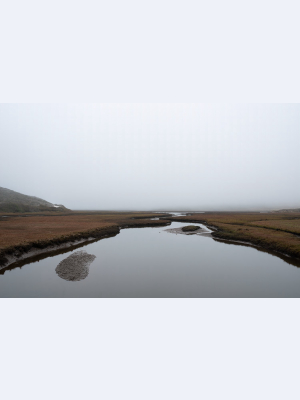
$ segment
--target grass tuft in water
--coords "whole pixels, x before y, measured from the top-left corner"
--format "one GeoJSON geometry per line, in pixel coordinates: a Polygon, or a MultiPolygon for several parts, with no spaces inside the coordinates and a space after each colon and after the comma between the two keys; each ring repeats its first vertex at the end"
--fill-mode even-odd
{"type": "Polygon", "coordinates": [[[182,231],[187,232],[192,232],[200,229],[200,227],[198,226],[193,225],[189,225],[189,226],[182,227],[182,231]]]}

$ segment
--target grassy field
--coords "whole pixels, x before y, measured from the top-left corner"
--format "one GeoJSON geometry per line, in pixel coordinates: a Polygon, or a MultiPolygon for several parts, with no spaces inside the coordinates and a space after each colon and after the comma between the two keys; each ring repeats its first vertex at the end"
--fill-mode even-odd
{"type": "Polygon", "coordinates": [[[0,264],[5,262],[5,255],[28,252],[32,247],[39,248],[44,248],[50,245],[59,245],[65,242],[94,237],[98,238],[117,234],[123,228],[168,225],[170,219],[190,223],[203,223],[214,228],[213,236],[218,240],[241,241],[250,243],[268,250],[283,253],[300,259],[300,213],[209,213],[195,214],[184,217],[177,217],[160,220],[152,220],[150,218],[168,216],[164,214],[159,214],[136,212],[113,212],[101,211],[88,212],[78,211],[76,212],[55,213],[7,214],[0,214],[0,264]]]}
{"type": "Polygon", "coordinates": [[[264,248],[265,249],[280,252],[300,259],[300,213],[227,213],[213,213],[195,214],[185,217],[174,217],[173,220],[185,222],[201,222],[217,229],[213,232],[213,236],[218,239],[235,241],[233,240],[245,241],[264,248]]]}
{"type": "Polygon", "coordinates": [[[57,215],[57,213],[47,213],[43,215],[39,213],[33,214],[0,214],[0,263],[5,261],[5,254],[22,253],[27,252],[33,247],[44,248],[50,245],[58,245],[65,242],[91,237],[98,237],[117,234],[121,228],[132,227],[156,226],[170,224],[165,220],[162,221],[149,219],[165,214],[114,212],[84,212],[80,211],[57,215]]]}

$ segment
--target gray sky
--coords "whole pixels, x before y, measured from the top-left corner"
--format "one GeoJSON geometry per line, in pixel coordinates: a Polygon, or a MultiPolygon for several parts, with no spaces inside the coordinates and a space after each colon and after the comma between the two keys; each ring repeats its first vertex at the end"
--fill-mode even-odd
{"type": "Polygon", "coordinates": [[[1,173],[0,186],[26,194],[37,196],[54,203],[60,203],[71,209],[176,209],[209,210],[300,207],[300,104],[148,104],[0,104],[0,128],[1,148],[0,167],[1,173]]]}

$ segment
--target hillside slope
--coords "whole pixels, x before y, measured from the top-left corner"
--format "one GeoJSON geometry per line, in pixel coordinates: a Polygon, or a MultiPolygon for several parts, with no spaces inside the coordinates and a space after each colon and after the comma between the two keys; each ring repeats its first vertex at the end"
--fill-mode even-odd
{"type": "Polygon", "coordinates": [[[56,205],[34,196],[30,196],[19,193],[12,190],[0,187],[0,212],[4,212],[8,213],[13,212],[27,212],[50,211],[65,211],[68,209],[61,205],[56,205]]]}

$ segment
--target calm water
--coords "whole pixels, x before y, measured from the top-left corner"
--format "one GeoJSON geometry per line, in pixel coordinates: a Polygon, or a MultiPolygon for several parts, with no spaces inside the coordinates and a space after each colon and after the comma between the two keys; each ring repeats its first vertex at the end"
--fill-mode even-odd
{"type": "Polygon", "coordinates": [[[210,237],[195,235],[188,236],[163,232],[167,229],[180,227],[187,224],[175,223],[168,227],[129,229],[122,230],[119,235],[86,245],[80,249],[96,257],[90,265],[88,276],[83,280],[74,282],[65,280],[59,277],[55,270],[59,263],[78,250],[71,251],[24,265],[20,268],[5,271],[0,277],[0,297],[300,297],[300,269],[273,255],[249,247],[217,242],[210,237]]]}

